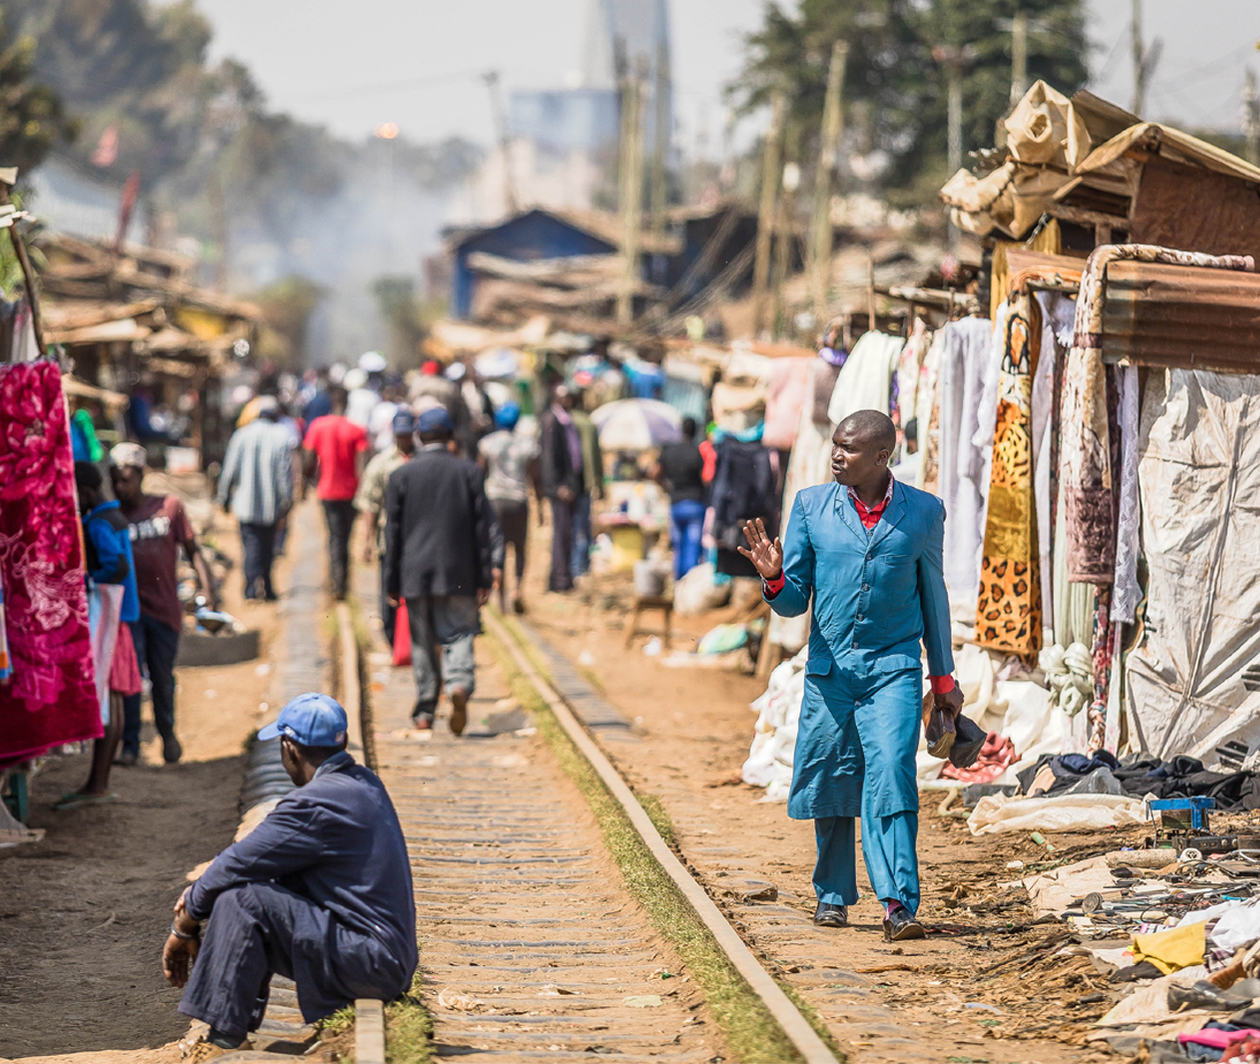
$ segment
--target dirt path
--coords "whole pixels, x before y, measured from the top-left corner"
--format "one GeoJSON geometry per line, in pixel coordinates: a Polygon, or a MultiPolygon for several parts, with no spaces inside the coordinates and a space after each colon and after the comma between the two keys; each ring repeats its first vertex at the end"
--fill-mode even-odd
{"type": "MultiPolygon", "coordinates": [[[[760,802],[763,792],[739,783],[739,768],[747,755],[755,717],[748,705],[765,687],[752,677],[721,671],[667,667],[643,653],[644,637],[623,649],[621,601],[628,601],[628,579],[598,578],[570,597],[542,594],[543,551],[537,548],[529,582],[534,590],[529,622],[633,722],[637,740],[605,747],[641,794],[657,796],[673,823],[679,848],[756,949],[819,1011],[852,1059],[863,1062],[941,1059],[993,1062],[1035,1061],[1045,1064],[1096,1059],[1081,1043],[1087,1022],[1109,1007],[1097,995],[1106,987],[1085,962],[1042,959],[1055,928],[1034,925],[1019,892],[1001,892],[996,885],[1015,876],[1005,865],[1016,858],[1032,865],[1048,855],[1025,835],[973,839],[962,821],[936,813],[939,796],[924,795],[919,846],[924,893],[921,915],[933,932],[924,944],[886,945],[880,931],[882,911],[859,872],[863,898],[851,912],[852,928],[838,931],[812,927],[814,837],[810,823],[788,820],[783,804],[760,802]],[[774,899],[750,902],[743,896],[770,888],[774,899]]],[[[1119,841],[1112,835],[1087,839],[1055,838],[1059,856],[1113,849],[1119,841]]],[[[675,646],[687,649],[714,623],[712,618],[677,618],[675,646]]]]}
{"type": "MultiPolygon", "coordinates": [[[[146,704],[142,764],[132,769],[116,767],[110,780],[117,802],[58,814],[50,806],[60,795],[78,786],[87,772],[88,754],[51,758],[32,782],[31,825],[48,830],[43,842],[0,852],[0,1056],[58,1064],[66,1060],[162,1064],[179,1059],[171,1042],[184,1035],[188,1022],[176,1011],[179,995],[160,975],[160,953],[173,902],[189,871],[230,842],[237,826],[244,740],[275,707],[273,653],[278,607],[241,602],[238,568],[225,587],[224,607],[247,624],[263,630],[263,648],[258,660],[227,667],[184,668],[177,671],[177,726],[185,758],[176,766],[163,766],[146,704]]],[[[219,516],[214,542],[234,559],[240,552],[232,521],[219,516]]],[[[289,565],[281,562],[278,585],[286,588],[289,565]]],[[[310,509],[305,518],[312,523],[319,513],[310,509]]],[[[321,533],[313,522],[304,534],[321,533]]]]}

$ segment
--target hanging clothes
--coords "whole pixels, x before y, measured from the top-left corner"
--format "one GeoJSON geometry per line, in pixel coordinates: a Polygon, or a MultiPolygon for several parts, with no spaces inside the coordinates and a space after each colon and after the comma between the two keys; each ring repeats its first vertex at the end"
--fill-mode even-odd
{"type": "Polygon", "coordinates": [[[1113,584],[1112,621],[1133,623],[1141,593],[1137,572],[1140,549],[1139,446],[1139,379],[1137,366],[1119,367],[1117,376],[1119,384],[1118,413],[1120,440],[1119,502],[1118,508],[1115,574],[1113,584]]]}
{"type": "Polygon", "coordinates": [[[94,680],[79,517],[76,506],[68,416],[58,367],[47,361],[0,366],[0,575],[5,591],[6,627],[15,674],[0,690],[0,762],[24,759],[64,743],[98,738],[103,734],[94,680]]]}
{"type": "Polygon", "coordinates": [[[1109,586],[1115,577],[1115,505],[1110,444],[1106,376],[1102,359],[1103,284],[1108,263],[1121,259],[1231,270],[1254,270],[1254,260],[1249,256],[1230,255],[1216,256],[1139,244],[1098,246],[1090,255],[1083,272],[1075,316],[1073,345],[1069,355],[1063,398],[1062,418],[1064,433],[1060,469],[1065,485],[1066,522],[1069,539],[1068,569],[1071,579],[1109,586]]]}
{"type": "Polygon", "coordinates": [[[1042,646],[1042,612],[1040,548],[1036,522],[1033,476],[1032,381],[1040,333],[1040,315],[1030,296],[1016,297],[1008,315],[997,401],[996,424],[976,614],[976,642],[985,647],[1032,659],[1042,646]]]}
{"type": "Polygon", "coordinates": [[[712,517],[711,532],[717,547],[717,572],[732,576],[758,577],[755,567],[736,550],[746,544],[742,529],[745,521],[761,517],[770,536],[777,535],[779,522],[778,501],[777,455],[759,442],[748,442],[727,438],[717,444],[717,461],[711,496],[712,517]]]}
{"type": "Polygon", "coordinates": [[[940,425],[939,381],[942,348],[947,342],[944,329],[935,334],[923,360],[916,392],[915,418],[918,430],[918,450],[922,458],[919,488],[939,495],[940,425]]]}
{"type": "Polygon", "coordinates": [[[992,453],[993,417],[985,418],[989,426],[987,445],[978,446],[976,440],[987,365],[991,358],[992,324],[988,319],[969,317],[947,324],[941,331],[939,382],[939,449],[937,493],[947,508],[944,538],[944,575],[950,595],[952,614],[970,623],[974,619],[979,581],[979,560],[983,542],[985,502],[988,490],[987,452],[992,453]]]}
{"type": "Polygon", "coordinates": [[[828,417],[834,427],[851,413],[864,409],[873,409],[887,414],[890,410],[893,370],[905,343],[902,338],[879,332],[867,332],[856,342],[837,379],[828,408],[828,417]]]}
{"type": "MultiPolygon", "coordinates": [[[[821,356],[812,363],[809,395],[800,412],[797,435],[791,451],[780,513],[791,514],[797,494],[803,488],[826,483],[830,477],[830,458],[832,443],[832,427],[827,413],[831,396],[843,365],[821,356]]],[[[797,617],[785,617],[772,612],[768,624],[768,637],[772,643],[794,654],[804,646],[809,636],[809,611],[797,617]]]]}
{"type": "Polygon", "coordinates": [[[916,317],[903,347],[895,362],[894,375],[896,398],[896,413],[893,418],[902,428],[916,417],[917,395],[922,366],[933,339],[933,333],[921,318],[916,317]]]}
{"type": "Polygon", "coordinates": [[[766,398],[763,444],[778,450],[788,450],[793,446],[798,432],[802,407],[810,396],[813,364],[819,360],[812,358],[783,358],[775,360],[771,369],[766,398]]]}
{"type": "Polygon", "coordinates": [[[13,672],[6,627],[3,585],[4,580],[0,579],[0,683],[7,682],[12,676],[13,672]]]}

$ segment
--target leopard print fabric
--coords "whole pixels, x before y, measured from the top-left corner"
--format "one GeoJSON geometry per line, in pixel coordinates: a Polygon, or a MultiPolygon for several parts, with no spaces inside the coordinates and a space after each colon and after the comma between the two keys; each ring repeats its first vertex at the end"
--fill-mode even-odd
{"type": "Polygon", "coordinates": [[[1030,323],[1036,307],[1026,296],[1017,300],[1008,319],[1000,381],[993,459],[977,609],[976,639],[983,646],[1034,660],[1042,644],[1042,604],[1038,538],[1033,488],[1031,405],[1034,352],[1032,337],[1041,332],[1030,323]]]}

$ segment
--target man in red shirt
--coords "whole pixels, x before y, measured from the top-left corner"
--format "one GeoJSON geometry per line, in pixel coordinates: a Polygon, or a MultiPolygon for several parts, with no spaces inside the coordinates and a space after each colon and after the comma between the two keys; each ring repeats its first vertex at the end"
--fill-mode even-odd
{"type": "Polygon", "coordinates": [[[323,506],[328,531],[330,580],[334,597],[340,600],[346,597],[349,567],[349,544],[355,513],[353,503],[368,447],[366,430],[346,417],[347,393],[343,387],[335,386],[329,390],[331,413],[315,419],[307,430],[303,444],[306,478],[312,480],[318,465],[317,495],[323,506]]]}

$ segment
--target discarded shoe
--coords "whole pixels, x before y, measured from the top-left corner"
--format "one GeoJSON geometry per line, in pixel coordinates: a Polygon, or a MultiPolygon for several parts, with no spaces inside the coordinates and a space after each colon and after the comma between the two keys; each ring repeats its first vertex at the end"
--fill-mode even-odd
{"type": "Polygon", "coordinates": [[[847,907],[843,905],[836,905],[819,901],[813,920],[814,924],[821,927],[829,927],[833,928],[844,927],[848,925],[847,907]]]}
{"type": "Polygon", "coordinates": [[[1253,999],[1249,997],[1224,991],[1205,980],[1200,980],[1190,985],[1169,984],[1166,997],[1168,1007],[1174,1011],[1182,1011],[1188,1009],[1204,1009],[1216,1012],[1230,1012],[1251,1006],[1253,999]]]}
{"type": "Polygon", "coordinates": [[[927,936],[924,928],[910,911],[903,906],[899,906],[886,916],[883,922],[884,937],[888,941],[900,941],[914,939],[922,939],[927,936]]]}
{"type": "Polygon", "coordinates": [[[987,739],[987,734],[969,718],[960,714],[954,722],[956,735],[951,749],[948,754],[949,761],[955,768],[966,768],[974,764],[987,739]]]}

